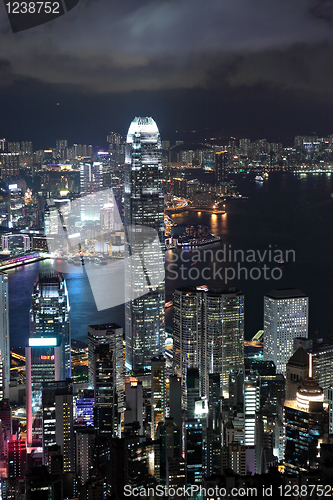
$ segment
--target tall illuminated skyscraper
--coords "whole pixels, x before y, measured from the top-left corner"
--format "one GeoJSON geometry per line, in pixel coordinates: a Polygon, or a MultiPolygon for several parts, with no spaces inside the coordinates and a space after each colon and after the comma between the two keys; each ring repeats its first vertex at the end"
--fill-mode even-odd
{"type": "Polygon", "coordinates": [[[184,409],[187,404],[187,369],[192,368],[198,368],[200,380],[200,395],[208,398],[209,390],[209,374],[215,373],[220,375],[220,383],[221,395],[227,398],[229,397],[229,374],[231,370],[243,370],[244,360],[244,297],[240,291],[233,288],[225,290],[209,290],[205,285],[196,288],[184,287],[175,290],[173,297],[173,329],[174,371],[182,380],[182,398],[184,409]]]}
{"type": "Polygon", "coordinates": [[[59,273],[55,273],[45,274],[39,273],[34,283],[32,298],[32,303],[30,313],[30,337],[53,337],[57,339],[57,345],[61,345],[62,349],[62,360],[61,381],[71,377],[71,345],[70,322],[70,310],[66,282],[63,276],[59,273]]]}
{"type": "Polygon", "coordinates": [[[2,384],[2,390],[0,386],[0,391],[3,392],[2,398],[9,398],[10,372],[10,348],[9,325],[8,298],[8,275],[5,273],[0,273],[0,312],[1,310],[0,319],[0,357],[2,358],[2,362],[0,362],[0,374],[2,384]],[[2,370],[2,377],[1,375],[2,370]]]}
{"type": "Polygon", "coordinates": [[[136,117],[132,122],[128,130],[125,172],[124,192],[125,224],[126,243],[125,248],[125,297],[126,303],[125,316],[126,368],[133,370],[149,369],[151,365],[151,358],[164,353],[165,340],[164,317],[165,293],[165,285],[164,278],[160,279],[161,271],[161,247],[164,251],[164,203],[162,183],[161,141],[157,125],[151,117],[136,117]],[[152,244],[155,237],[158,241],[159,249],[152,244]]]}
{"type": "Polygon", "coordinates": [[[264,297],[264,360],[267,361],[271,360],[275,363],[277,372],[286,375],[286,364],[292,355],[294,338],[299,337],[308,338],[308,298],[304,293],[297,289],[287,289],[281,290],[275,289],[264,297]]]}

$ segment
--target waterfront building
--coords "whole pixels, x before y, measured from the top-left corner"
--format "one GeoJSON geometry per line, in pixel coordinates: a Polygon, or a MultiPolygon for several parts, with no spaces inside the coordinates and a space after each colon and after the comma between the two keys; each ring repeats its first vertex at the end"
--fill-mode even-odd
{"type": "Polygon", "coordinates": [[[0,322],[0,372],[1,379],[0,380],[0,394],[1,398],[9,398],[10,373],[10,344],[9,321],[9,311],[8,306],[9,302],[8,293],[8,274],[4,273],[0,273],[0,308],[1,313],[0,322]]]}
{"type": "Polygon", "coordinates": [[[288,289],[280,290],[274,289],[264,297],[264,361],[272,360],[275,364],[277,373],[282,373],[285,377],[286,373],[286,364],[293,353],[293,344],[294,338],[299,337],[308,338],[308,298],[304,293],[297,289],[288,289]]]}
{"type": "Polygon", "coordinates": [[[124,188],[124,214],[126,238],[125,247],[125,298],[126,302],[125,311],[126,367],[132,371],[150,369],[150,361],[152,357],[164,354],[165,344],[164,310],[165,302],[164,259],[164,201],[162,179],[161,144],[160,135],[155,121],[150,117],[136,117],[132,122],[128,130],[124,188]]]}
{"type": "Polygon", "coordinates": [[[34,283],[30,313],[30,337],[57,338],[57,345],[61,345],[62,353],[62,358],[61,381],[71,377],[71,343],[70,320],[70,309],[66,281],[60,273],[49,273],[47,274],[39,273],[34,283]]]}
{"type": "Polygon", "coordinates": [[[228,156],[228,151],[226,150],[222,150],[224,151],[219,151],[215,153],[215,181],[217,186],[223,186],[226,181],[227,166],[228,156]]]}

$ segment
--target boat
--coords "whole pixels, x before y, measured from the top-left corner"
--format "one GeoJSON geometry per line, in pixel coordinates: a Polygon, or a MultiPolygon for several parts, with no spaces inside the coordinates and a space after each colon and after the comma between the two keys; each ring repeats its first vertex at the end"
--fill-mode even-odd
{"type": "Polygon", "coordinates": [[[255,181],[258,182],[263,182],[264,180],[262,176],[258,175],[255,177],[255,181]]]}
{"type": "Polygon", "coordinates": [[[165,303],[165,308],[169,308],[170,307],[174,304],[173,303],[172,301],[169,301],[165,303]]]}

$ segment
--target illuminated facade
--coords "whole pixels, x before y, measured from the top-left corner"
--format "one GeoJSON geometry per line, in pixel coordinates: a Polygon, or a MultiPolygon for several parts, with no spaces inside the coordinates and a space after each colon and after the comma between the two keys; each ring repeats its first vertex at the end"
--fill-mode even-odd
{"type": "Polygon", "coordinates": [[[89,387],[94,388],[94,374],[95,352],[97,347],[103,344],[108,344],[114,353],[113,357],[115,364],[115,371],[114,375],[116,386],[118,411],[122,413],[125,409],[124,382],[124,378],[123,359],[124,355],[123,336],[123,328],[113,323],[112,324],[90,325],[88,327],[88,381],[89,387]]]}
{"type": "Polygon", "coordinates": [[[60,273],[43,274],[39,273],[34,283],[32,298],[32,303],[30,313],[30,333],[31,337],[57,337],[59,346],[61,343],[62,351],[62,364],[61,381],[67,378],[71,378],[71,346],[70,323],[70,309],[66,281],[60,273]]]}
{"type": "Polygon", "coordinates": [[[29,339],[29,346],[25,348],[26,364],[26,398],[27,432],[27,445],[39,447],[42,446],[43,436],[42,394],[43,388],[43,383],[57,381],[61,380],[62,368],[62,348],[56,337],[35,337],[29,339]]]}
{"type": "Polygon", "coordinates": [[[1,385],[0,389],[3,398],[9,398],[10,373],[10,346],[9,323],[8,296],[8,275],[4,273],[0,273],[0,306],[1,310],[0,321],[0,367],[1,385]]]}
{"type": "Polygon", "coordinates": [[[45,464],[48,464],[48,448],[56,444],[60,447],[63,458],[63,472],[71,472],[75,470],[74,457],[74,442],[73,419],[73,386],[68,378],[68,381],[50,382],[43,383],[42,399],[43,419],[43,447],[45,464]]]}
{"type": "Polygon", "coordinates": [[[325,435],[328,431],[328,412],[323,408],[324,394],[316,381],[312,376],[312,362],[310,354],[309,371],[309,375],[305,380],[301,387],[296,394],[296,400],[286,400],[284,406],[285,444],[285,452],[284,467],[286,473],[294,473],[308,472],[319,465],[319,458],[318,449],[325,435]]]}
{"type": "Polygon", "coordinates": [[[103,166],[101,162],[86,162],[80,164],[80,183],[81,205],[81,218],[82,222],[89,221],[100,221],[100,212],[103,205],[100,198],[93,195],[93,193],[103,190],[103,166]]]}
{"type": "Polygon", "coordinates": [[[152,358],[151,363],[151,396],[152,406],[151,410],[152,420],[152,431],[151,433],[152,439],[155,439],[158,425],[160,422],[163,423],[165,419],[166,403],[166,397],[165,364],[165,358],[162,356],[152,358]]]}
{"type": "Polygon", "coordinates": [[[257,420],[257,413],[260,408],[260,376],[255,373],[249,373],[245,375],[244,382],[244,408],[245,418],[244,441],[245,446],[255,446],[256,442],[257,420]]]}
{"type": "MultiPolygon", "coordinates": [[[[231,370],[243,370],[244,360],[244,297],[241,292],[235,289],[231,289],[220,292],[206,291],[203,296],[204,302],[204,320],[205,336],[207,340],[207,374],[212,373],[217,373],[221,374],[221,381],[222,395],[227,398],[229,395],[229,374],[231,370]]],[[[206,394],[207,392],[208,377],[206,374],[206,394]]]]}
{"type": "Polygon", "coordinates": [[[164,278],[161,274],[161,263],[164,273],[164,201],[162,183],[161,141],[158,129],[154,120],[149,117],[136,117],[132,122],[128,130],[124,190],[125,229],[126,234],[125,255],[128,263],[125,267],[125,327],[126,349],[126,368],[133,370],[142,370],[150,368],[150,361],[152,357],[164,353],[165,345],[164,311],[165,299],[165,285],[164,278]],[[151,245],[154,237],[157,241],[157,246],[151,245]]]}
{"type": "Polygon", "coordinates": [[[198,288],[188,287],[181,287],[174,292],[173,299],[173,334],[174,370],[182,380],[183,405],[186,409],[186,391],[187,369],[192,368],[198,368],[200,380],[200,395],[207,398],[209,391],[209,374],[216,373],[220,374],[220,382],[221,392],[224,397],[229,397],[229,374],[231,370],[243,370],[244,358],[244,297],[240,291],[233,289],[218,291],[213,291],[203,286],[198,288]]]}
{"type": "Polygon", "coordinates": [[[286,364],[293,353],[293,342],[294,338],[299,337],[308,338],[308,298],[304,293],[297,289],[287,289],[283,290],[273,290],[264,297],[264,361],[272,360],[275,364],[277,373],[281,373],[286,377],[286,364]]]}

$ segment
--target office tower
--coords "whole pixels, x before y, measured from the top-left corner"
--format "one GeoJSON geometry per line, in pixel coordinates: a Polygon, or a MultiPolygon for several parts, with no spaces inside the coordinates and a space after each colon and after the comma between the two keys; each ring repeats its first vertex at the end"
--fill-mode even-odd
{"type": "Polygon", "coordinates": [[[0,394],[2,398],[9,398],[10,373],[10,347],[9,324],[9,314],[8,305],[9,301],[8,294],[8,275],[5,273],[0,273],[0,306],[1,310],[0,333],[0,355],[2,362],[2,372],[0,394]]]}
{"type": "Polygon", "coordinates": [[[204,351],[205,345],[203,332],[202,291],[191,287],[182,287],[175,290],[173,297],[173,356],[174,372],[181,378],[182,388],[182,404],[184,409],[187,409],[187,374],[189,369],[195,368],[199,369],[200,385],[199,389],[201,394],[201,389],[204,384],[203,379],[205,375],[206,360],[204,351]]]}
{"type": "Polygon", "coordinates": [[[124,197],[124,214],[126,238],[125,249],[125,256],[128,263],[125,267],[125,327],[126,349],[126,367],[131,370],[140,370],[149,369],[152,356],[164,355],[165,345],[164,310],[165,302],[165,281],[161,280],[164,266],[164,199],[163,194],[161,152],[161,142],[159,132],[155,121],[150,117],[136,117],[132,122],[129,128],[127,138],[127,150],[125,166],[124,197]],[[153,245],[153,241],[159,243],[153,245]]]}
{"type": "Polygon", "coordinates": [[[73,472],[75,468],[74,457],[74,443],[73,420],[73,386],[69,378],[65,381],[51,382],[47,382],[43,383],[42,396],[43,424],[43,439],[44,463],[48,463],[49,448],[57,444],[60,448],[63,458],[63,472],[73,472]]]}
{"type": "Polygon", "coordinates": [[[313,342],[312,354],[313,356],[313,369],[314,377],[318,382],[320,386],[324,392],[324,401],[327,402],[328,392],[329,387],[333,386],[333,346],[332,342],[326,342],[322,339],[313,342]]]}
{"type": "Polygon", "coordinates": [[[114,353],[115,371],[114,375],[116,383],[116,387],[118,407],[118,412],[123,412],[125,407],[124,398],[124,365],[123,360],[124,356],[123,337],[123,328],[114,323],[109,324],[93,325],[88,325],[88,381],[89,387],[94,388],[94,367],[95,351],[98,346],[104,344],[108,344],[114,353]]]}
{"type": "Polygon", "coordinates": [[[152,435],[152,439],[155,439],[155,437],[158,425],[160,422],[164,422],[165,418],[166,408],[166,379],[165,374],[166,366],[166,359],[162,356],[155,357],[151,359],[151,405],[152,435]]]}
{"type": "Polygon", "coordinates": [[[305,380],[301,388],[297,391],[296,400],[286,400],[284,406],[285,444],[284,468],[286,473],[294,474],[298,474],[312,470],[318,466],[318,449],[325,435],[328,431],[328,414],[323,407],[324,396],[323,391],[313,377],[313,371],[311,355],[309,356],[309,375],[305,380]]]}
{"type": "Polygon", "coordinates": [[[125,425],[135,423],[133,422],[138,422],[139,432],[141,434],[143,434],[143,389],[141,380],[139,382],[133,381],[125,384],[126,404],[125,421],[125,425]]]}
{"type": "Polygon", "coordinates": [[[289,289],[279,290],[275,289],[264,297],[264,360],[271,360],[275,363],[277,372],[286,375],[286,364],[293,353],[293,340],[297,337],[308,338],[308,298],[304,293],[297,289],[289,289]]]}
{"type": "Polygon", "coordinates": [[[103,206],[103,197],[95,194],[103,189],[103,166],[101,162],[85,162],[80,164],[80,183],[81,205],[81,218],[82,222],[91,221],[100,221],[100,212],[103,206]]]}
{"type": "Polygon", "coordinates": [[[288,361],[286,365],[286,400],[295,400],[297,391],[308,375],[308,355],[306,351],[302,345],[301,344],[288,361]]]}
{"type": "Polygon", "coordinates": [[[17,436],[12,436],[11,441],[8,442],[8,477],[16,480],[21,479],[25,479],[26,472],[27,468],[27,450],[26,441],[21,439],[17,439],[17,436]]]}
{"type": "Polygon", "coordinates": [[[118,411],[116,388],[116,372],[115,353],[108,344],[101,344],[94,350],[94,391],[95,413],[95,427],[98,434],[103,435],[108,435],[113,437],[120,436],[120,414],[118,411]]]}
{"type": "Polygon", "coordinates": [[[187,477],[187,485],[189,486],[201,483],[204,473],[203,469],[204,461],[204,452],[203,448],[204,438],[204,431],[202,423],[195,420],[188,420],[185,424],[185,454],[187,477]]]}
{"type": "Polygon", "coordinates": [[[61,273],[49,273],[47,274],[39,273],[34,283],[30,313],[30,337],[56,338],[58,340],[57,345],[61,345],[62,351],[62,362],[61,381],[71,377],[71,346],[70,323],[70,310],[66,282],[61,273]]]}
{"type": "Polygon", "coordinates": [[[76,421],[84,424],[89,427],[94,427],[94,391],[90,389],[85,389],[80,391],[76,400],[75,411],[76,421]]]}
{"type": "Polygon", "coordinates": [[[223,151],[216,152],[215,157],[215,182],[217,186],[222,186],[226,181],[227,164],[228,158],[228,151],[227,150],[223,151]]]}
{"type": "Polygon", "coordinates": [[[173,299],[173,328],[174,370],[182,379],[182,398],[184,407],[186,410],[186,373],[189,368],[195,367],[199,368],[200,384],[200,393],[202,397],[208,396],[209,378],[209,373],[220,373],[221,395],[227,398],[229,394],[229,372],[236,369],[243,370],[244,358],[244,296],[235,288],[219,291],[210,290],[206,287],[181,287],[174,292],[173,299]]]}
{"type": "Polygon", "coordinates": [[[26,362],[26,401],[27,435],[27,442],[28,446],[34,446],[38,447],[42,446],[43,430],[42,397],[43,383],[48,382],[52,382],[61,380],[62,371],[62,347],[57,337],[31,337],[29,340],[29,346],[25,348],[26,362]]]}
{"type": "Polygon", "coordinates": [[[257,421],[257,413],[260,409],[260,379],[259,375],[255,372],[252,372],[245,374],[244,383],[244,403],[245,425],[245,435],[244,444],[247,446],[254,446],[256,443],[257,421]]]}
{"type": "MultiPolygon", "coordinates": [[[[222,394],[225,398],[229,397],[229,374],[231,370],[243,370],[244,362],[244,297],[240,291],[233,288],[219,292],[208,290],[203,293],[204,307],[203,306],[205,335],[207,344],[206,355],[208,373],[221,373],[221,382],[222,394]]],[[[207,388],[207,376],[206,374],[205,381],[207,388]]]]}

